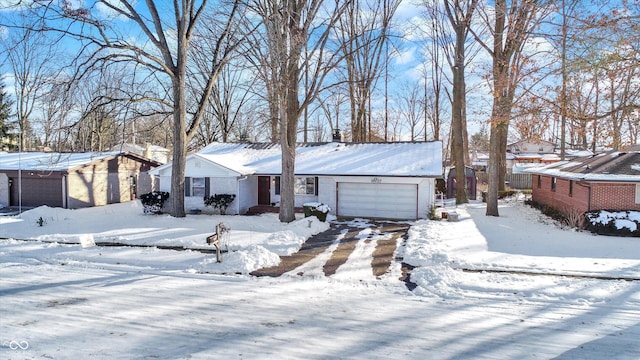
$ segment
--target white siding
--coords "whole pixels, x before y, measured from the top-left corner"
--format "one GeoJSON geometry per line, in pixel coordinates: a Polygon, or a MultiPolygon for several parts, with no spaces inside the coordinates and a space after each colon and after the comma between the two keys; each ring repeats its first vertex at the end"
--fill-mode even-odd
{"type": "Polygon", "coordinates": [[[239,195],[234,202],[234,213],[243,214],[247,212],[250,207],[257,204],[257,177],[253,176],[245,177],[241,177],[238,181],[239,195]]]}

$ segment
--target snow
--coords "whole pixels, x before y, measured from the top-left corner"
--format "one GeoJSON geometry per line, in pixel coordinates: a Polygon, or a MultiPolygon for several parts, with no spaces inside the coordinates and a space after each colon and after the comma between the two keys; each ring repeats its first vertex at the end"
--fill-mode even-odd
{"type": "Polygon", "coordinates": [[[636,211],[606,211],[602,210],[595,216],[590,219],[591,223],[596,224],[608,224],[612,220],[615,222],[616,229],[621,229],[626,228],[632,232],[637,230],[638,222],[640,222],[640,212],[636,211]]]}
{"type": "Polygon", "coordinates": [[[62,171],[72,169],[76,167],[83,166],[91,162],[102,160],[113,157],[121,153],[114,150],[114,152],[96,152],[74,153],[33,152],[9,153],[0,153],[0,161],[2,169],[6,170],[43,171],[62,171]]]}
{"type": "MultiPolygon", "coordinates": [[[[374,176],[378,175],[395,176],[417,176],[438,177],[442,175],[442,143],[439,141],[429,142],[362,143],[319,143],[296,147],[296,174],[356,176],[374,176]]],[[[193,155],[219,165],[243,175],[259,174],[279,174],[282,168],[281,161],[281,151],[278,144],[254,143],[212,143],[193,155]]],[[[158,174],[170,168],[171,163],[151,170],[150,174],[158,174]]]]}
{"type": "Polygon", "coordinates": [[[280,278],[256,278],[247,274],[254,269],[279,263],[279,256],[294,253],[307,238],[328,228],[314,217],[300,218],[289,224],[279,223],[277,215],[247,216],[190,215],[185,218],[144,215],[138,202],[75,210],[40,207],[16,217],[0,217],[0,267],[0,358],[101,359],[159,358],[325,359],[330,358],[388,359],[639,359],[640,351],[640,239],[599,236],[563,228],[521,202],[512,200],[500,203],[500,217],[485,217],[483,204],[474,203],[445,210],[458,213],[457,222],[421,220],[412,223],[405,243],[402,239],[394,257],[412,265],[411,280],[419,286],[410,292],[400,280],[400,260],[396,261],[388,274],[376,279],[369,269],[375,242],[390,235],[374,232],[369,221],[359,218],[348,224],[360,240],[344,265],[333,276],[325,277],[321,269],[344,233],[326,251],[280,278]],[[197,249],[213,249],[204,240],[221,221],[232,230],[226,235],[229,251],[218,264],[214,254],[200,253],[197,249]],[[102,246],[105,241],[149,247],[102,246]],[[161,250],[160,245],[186,247],[185,251],[161,250]]]}

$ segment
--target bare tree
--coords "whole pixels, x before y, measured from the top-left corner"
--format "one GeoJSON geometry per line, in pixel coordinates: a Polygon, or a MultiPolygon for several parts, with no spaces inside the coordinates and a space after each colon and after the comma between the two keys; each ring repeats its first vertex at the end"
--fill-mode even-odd
{"type": "Polygon", "coordinates": [[[351,134],[353,142],[363,142],[368,140],[368,124],[371,120],[371,113],[369,109],[372,94],[382,70],[382,66],[388,64],[388,45],[392,19],[401,1],[395,0],[370,1],[366,0],[354,0],[346,2],[347,6],[345,13],[340,19],[339,27],[345,61],[351,109],[351,134]]]}
{"type": "MultiPolygon", "coordinates": [[[[214,86],[211,96],[211,100],[204,115],[200,124],[200,129],[194,138],[196,148],[207,145],[213,141],[218,141],[227,142],[234,131],[239,134],[237,125],[243,119],[244,109],[250,104],[256,95],[251,89],[256,85],[256,78],[251,76],[247,70],[236,61],[233,61],[222,70],[214,86]]],[[[203,52],[206,57],[207,52],[203,52]]]]}
{"type": "Polygon", "coordinates": [[[489,176],[486,216],[499,216],[498,207],[498,191],[504,188],[504,183],[506,164],[506,152],[507,138],[512,106],[517,87],[521,79],[521,71],[525,65],[527,59],[523,49],[527,41],[543,19],[548,15],[549,2],[545,0],[538,1],[522,0],[497,0],[493,12],[479,12],[484,23],[491,33],[492,43],[487,42],[478,34],[474,32],[474,37],[489,54],[492,59],[493,104],[491,118],[490,141],[490,157],[487,169],[489,176]]]}
{"type": "Polygon", "coordinates": [[[322,0],[258,0],[253,3],[254,10],[263,20],[270,60],[260,63],[269,66],[269,79],[273,82],[267,85],[273,88],[274,94],[278,96],[277,102],[279,123],[279,138],[282,154],[280,221],[289,222],[295,220],[295,193],[294,189],[295,179],[295,158],[299,118],[304,110],[317,98],[326,77],[334,68],[339,59],[336,51],[329,51],[328,46],[333,34],[334,26],[346,7],[338,1],[326,3],[322,0]],[[300,94],[301,70],[308,66],[310,75],[304,94],[300,94]]]}
{"type": "Polygon", "coordinates": [[[467,38],[471,29],[471,22],[479,0],[469,0],[465,1],[455,0],[454,1],[446,0],[444,6],[447,18],[455,34],[454,41],[455,45],[452,53],[447,57],[453,74],[451,135],[452,139],[451,145],[453,156],[453,162],[458,169],[456,173],[456,204],[468,203],[468,198],[466,192],[466,182],[465,159],[468,158],[468,143],[466,125],[466,100],[465,69],[466,63],[465,59],[467,38]]]}
{"type": "Polygon", "coordinates": [[[403,119],[409,130],[410,141],[417,141],[421,136],[419,129],[419,125],[423,119],[422,114],[423,109],[421,105],[421,90],[419,84],[415,83],[408,85],[410,84],[401,85],[398,96],[398,111],[401,118],[403,119]]]}
{"type": "Polygon", "coordinates": [[[34,3],[30,8],[44,23],[41,31],[55,31],[78,40],[86,57],[77,57],[75,65],[77,69],[75,77],[80,78],[92,69],[114,63],[127,63],[144,68],[166,93],[164,98],[158,100],[170,106],[173,116],[173,151],[171,197],[169,213],[177,217],[184,217],[184,176],[187,144],[196,131],[218,75],[237,46],[240,38],[235,36],[234,30],[240,13],[240,1],[220,2],[215,15],[217,28],[216,37],[212,40],[214,50],[206,72],[189,73],[189,64],[193,38],[198,36],[197,26],[208,5],[208,0],[175,0],[171,7],[156,1],[103,0],[92,3],[90,8],[79,7],[67,1],[58,2],[34,3]],[[187,81],[188,77],[202,77],[204,86],[194,99],[187,99],[187,81]],[[128,25],[124,34],[121,19],[127,19],[128,25]]]}
{"type": "Polygon", "coordinates": [[[25,14],[19,14],[16,18],[14,23],[10,24],[11,30],[8,37],[2,41],[7,60],[14,75],[15,113],[20,139],[20,149],[25,150],[32,148],[34,143],[32,124],[34,111],[49,87],[47,83],[51,72],[48,66],[56,56],[56,40],[47,37],[45,33],[34,30],[39,24],[39,20],[31,18],[25,14]]]}
{"type": "Polygon", "coordinates": [[[341,129],[339,121],[341,117],[340,115],[344,104],[350,100],[346,90],[344,90],[340,85],[327,90],[326,95],[319,101],[319,105],[327,121],[332,134],[337,135],[343,134],[340,132],[347,129],[341,129]]]}

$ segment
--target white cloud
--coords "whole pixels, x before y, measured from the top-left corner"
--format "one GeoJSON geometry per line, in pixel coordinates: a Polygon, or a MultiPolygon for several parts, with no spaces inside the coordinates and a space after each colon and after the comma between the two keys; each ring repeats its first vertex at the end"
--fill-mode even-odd
{"type": "Polygon", "coordinates": [[[409,64],[416,60],[415,55],[416,48],[412,47],[405,51],[400,52],[394,54],[395,63],[398,65],[402,65],[409,64]]]}
{"type": "MultiPolygon", "coordinates": [[[[123,4],[121,0],[109,0],[105,1],[96,3],[96,8],[98,12],[98,17],[105,19],[109,19],[111,20],[116,19],[123,20],[123,21],[128,19],[119,13],[119,12],[113,9],[113,7],[121,9],[126,13],[128,12],[123,4]],[[112,5],[110,6],[106,4],[112,5]]],[[[135,7],[135,1],[130,3],[135,7]]]]}

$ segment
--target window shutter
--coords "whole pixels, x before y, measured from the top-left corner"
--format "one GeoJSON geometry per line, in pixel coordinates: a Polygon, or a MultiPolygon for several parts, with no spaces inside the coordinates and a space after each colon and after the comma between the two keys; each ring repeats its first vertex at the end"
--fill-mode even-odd
{"type": "Polygon", "coordinates": [[[275,181],[274,188],[275,186],[274,192],[275,190],[275,195],[280,195],[280,176],[275,176],[275,181]]]}
{"type": "Polygon", "coordinates": [[[319,188],[318,181],[318,177],[315,177],[314,180],[315,189],[315,193],[314,195],[318,196],[318,186],[319,188]]]}
{"type": "Polygon", "coordinates": [[[211,178],[207,177],[205,179],[205,197],[209,197],[210,195],[210,182],[211,178]]]}
{"type": "Polygon", "coordinates": [[[189,197],[190,195],[191,197],[191,178],[189,177],[185,177],[185,183],[184,188],[185,186],[185,196],[189,197]]]}

